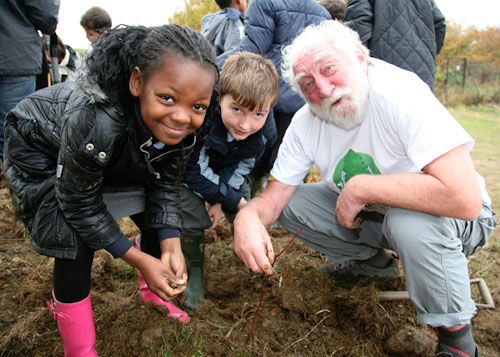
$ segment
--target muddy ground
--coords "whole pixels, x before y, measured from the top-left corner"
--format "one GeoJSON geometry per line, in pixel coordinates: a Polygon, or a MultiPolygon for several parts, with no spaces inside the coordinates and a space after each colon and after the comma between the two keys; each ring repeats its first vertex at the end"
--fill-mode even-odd
{"type": "MultiPolygon", "coordinates": [[[[100,356],[424,356],[432,355],[435,344],[435,332],[416,323],[414,308],[409,301],[379,301],[377,290],[405,290],[404,276],[385,286],[376,286],[373,282],[365,281],[350,285],[341,285],[331,281],[317,269],[325,263],[325,258],[309,249],[296,239],[277,260],[277,274],[269,279],[250,273],[233,253],[230,227],[225,223],[207,233],[205,272],[205,299],[200,310],[190,314],[191,321],[187,326],[165,316],[164,308],[144,304],[138,293],[136,272],[120,260],[115,260],[105,252],[98,252],[94,261],[92,295],[97,338],[97,350],[100,356]],[[266,283],[267,287],[253,328],[253,323],[266,283]]],[[[24,236],[23,225],[15,220],[5,184],[0,188],[0,356],[62,356],[63,352],[56,324],[44,303],[50,298],[53,260],[36,254],[24,236]]],[[[485,278],[497,309],[479,309],[473,322],[474,336],[483,356],[500,356],[500,235],[498,229],[487,247],[476,254],[470,261],[470,277],[485,278]]],[[[272,229],[276,253],[290,242],[292,236],[282,229],[272,229]]],[[[131,222],[123,219],[120,223],[128,238],[132,239],[138,233],[131,222]]],[[[483,302],[478,288],[474,286],[473,292],[476,302],[483,302]]],[[[175,302],[182,307],[182,297],[175,302]]]]}

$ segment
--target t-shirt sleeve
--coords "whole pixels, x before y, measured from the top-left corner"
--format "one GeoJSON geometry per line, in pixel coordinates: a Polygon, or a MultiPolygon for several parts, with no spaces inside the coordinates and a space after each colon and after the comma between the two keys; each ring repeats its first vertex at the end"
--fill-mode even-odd
{"type": "Polygon", "coordinates": [[[403,120],[397,120],[395,125],[399,126],[398,131],[400,134],[400,138],[410,160],[421,170],[428,164],[442,155],[463,144],[471,151],[474,145],[474,140],[447,110],[432,93],[430,89],[423,82],[412,88],[412,94],[403,98],[400,108],[405,108],[404,112],[394,113],[393,118],[406,118],[403,120]]]}

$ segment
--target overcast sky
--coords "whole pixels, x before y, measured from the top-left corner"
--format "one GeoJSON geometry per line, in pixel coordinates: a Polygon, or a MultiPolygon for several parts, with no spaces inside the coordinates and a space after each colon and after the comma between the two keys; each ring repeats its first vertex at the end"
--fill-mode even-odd
{"type": "MultiPolygon", "coordinates": [[[[184,0],[68,0],[61,0],[57,32],[63,41],[75,48],[87,48],[89,44],[84,31],[79,24],[81,15],[89,8],[93,6],[100,6],[109,12],[113,22],[113,26],[121,24],[155,26],[167,23],[167,19],[176,11],[184,8],[184,0]]],[[[467,25],[474,25],[480,28],[487,26],[500,26],[500,0],[435,0],[446,18],[467,25]]]]}

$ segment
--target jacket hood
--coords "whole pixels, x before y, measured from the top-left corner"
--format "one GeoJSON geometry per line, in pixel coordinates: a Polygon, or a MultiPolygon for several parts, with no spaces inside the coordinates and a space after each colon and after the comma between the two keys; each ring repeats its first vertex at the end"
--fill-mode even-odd
{"type": "Polygon", "coordinates": [[[107,96],[101,89],[96,82],[94,76],[90,74],[90,72],[86,64],[85,57],[76,59],[76,64],[75,89],[83,93],[90,98],[91,103],[102,103],[107,100],[107,96]]]}
{"type": "Polygon", "coordinates": [[[202,20],[203,24],[202,28],[203,28],[202,32],[203,36],[207,38],[211,42],[215,41],[221,30],[222,25],[229,20],[235,21],[239,19],[243,20],[245,18],[245,14],[232,8],[226,8],[215,13],[205,15],[202,20]]]}

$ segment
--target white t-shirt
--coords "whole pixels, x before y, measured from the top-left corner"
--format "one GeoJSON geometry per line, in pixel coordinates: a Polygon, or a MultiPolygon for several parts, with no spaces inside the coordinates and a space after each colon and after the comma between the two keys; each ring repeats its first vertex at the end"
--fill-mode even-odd
{"type": "MultiPolygon", "coordinates": [[[[319,168],[321,177],[328,187],[337,192],[341,190],[349,178],[359,173],[380,174],[387,174],[409,172],[421,172],[422,168],[440,156],[464,143],[470,152],[475,142],[432,93],[428,86],[413,73],[399,68],[378,59],[370,58],[368,74],[370,88],[367,115],[362,124],[350,130],[345,130],[315,116],[307,103],[296,113],[285,135],[272,171],[271,175],[279,181],[289,185],[299,185],[314,163],[319,168]]],[[[483,201],[488,204],[492,203],[485,189],[484,181],[478,174],[483,201]]]]}

